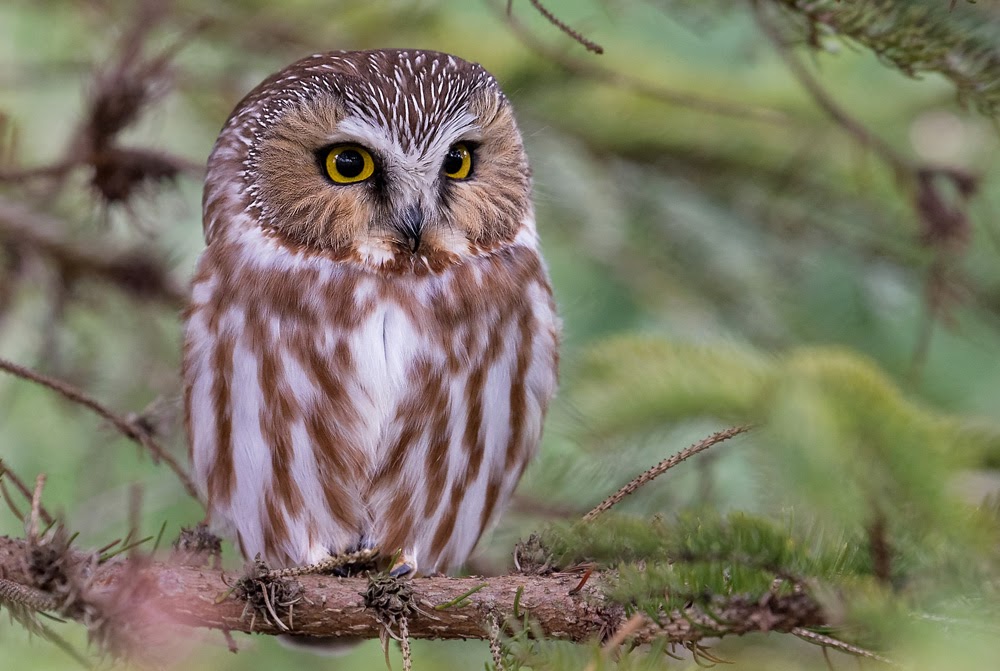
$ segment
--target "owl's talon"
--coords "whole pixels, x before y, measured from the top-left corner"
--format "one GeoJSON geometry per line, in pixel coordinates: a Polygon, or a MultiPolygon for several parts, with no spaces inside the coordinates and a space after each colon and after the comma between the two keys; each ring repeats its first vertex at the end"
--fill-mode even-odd
{"type": "Polygon", "coordinates": [[[391,577],[398,578],[409,575],[415,572],[415,562],[414,562],[403,557],[400,557],[394,566],[390,569],[389,574],[391,577]]]}

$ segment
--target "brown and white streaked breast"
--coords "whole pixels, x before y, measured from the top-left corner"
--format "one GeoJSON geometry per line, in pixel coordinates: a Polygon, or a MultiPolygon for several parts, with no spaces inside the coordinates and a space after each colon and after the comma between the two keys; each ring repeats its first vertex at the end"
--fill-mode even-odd
{"type": "Polygon", "coordinates": [[[227,122],[210,160],[205,195],[206,250],[199,262],[186,321],[184,370],[187,419],[194,473],[213,521],[234,535],[248,557],[260,552],[273,564],[311,563],[362,544],[410,555],[424,572],[448,569],[464,562],[511,494],[539,442],[545,411],[556,385],[558,323],[534,225],[528,165],[509,104],[485,69],[434,51],[320,53],[270,77],[242,101],[227,122]],[[317,167],[316,152],[341,141],[362,144],[379,160],[379,182],[352,189],[331,184],[317,167]],[[476,169],[470,179],[450,184],[441,173],[441,158],[456,141],[475,146],[476,169]],[[420,213],[419,246],[401,244],[394,224],[404,211],[420,213]]]}

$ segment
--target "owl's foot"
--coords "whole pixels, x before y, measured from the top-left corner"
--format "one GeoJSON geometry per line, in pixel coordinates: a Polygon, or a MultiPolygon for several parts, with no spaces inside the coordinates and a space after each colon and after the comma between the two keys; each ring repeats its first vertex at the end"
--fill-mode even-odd
{"type": "Polygon", "coordinates": [[[393,566],[389,569],[389,576],[397,578],[415,574],[417,570],[417,563],[415,559],[410,557],[401,552],[395,559],[393,566]]]}

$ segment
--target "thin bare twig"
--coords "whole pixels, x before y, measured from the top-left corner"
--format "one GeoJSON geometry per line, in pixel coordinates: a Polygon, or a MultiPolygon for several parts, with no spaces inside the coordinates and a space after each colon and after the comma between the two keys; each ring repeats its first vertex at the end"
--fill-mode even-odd
{"type": "Polygon", "coordinates": [[[71,159],[37,167],[14,170],[0,169],[0,182],[18,183],[41,179],[61,179],[69,172],[83,163],[77,159],[71,159]]]}
{"type": "Polygon", "coordinates": [[[3,498],[9,509],[17,519],[23,522],[25,519],[24,513],[20,511],[7,488],[3,478],[4,472],[0,469],[0,495],[3,498]]]}
{"type": "Polygon", "coordinates": [[[791,629],[792,634],[802,639],[826,648],[831,648],[855,656],[870,659],[898,668],[903,668],[901,664],[889,658],[868,650],[801,627],[791,629]]]}
{"type": "Polygon", "coordinates": [[[28,536],[30,539],[37,540],[39,535],[39,524],[41,505],[41,496],[46,480],[46,475],[40,472],[36,477],[36,481],[31,500],[31,505],[28,529],[28,536]]]}
{"type": "Polygon", "coordinates": [[[189,494],[198,499],[197,490],[182,465],[152,437],[143,427],[120,416],[80,390],[63,381],[37,372],[0,357],[0,369],[23,379],[31,381],[53,390],[68,400],[87,408],[111,424],[122,434],[145,448],[151,455],[155,462],[162,461],[173,471],[189,494]]]}
{"type": "Polygon", "coordinates": [[[645,471],[610,496],[583,517],[583,521],[590,521],[609,509],[650,481],[687,459],[717,444],[750,430],[753,425],[740,425],[717,432],[662,461],[653,467],[645,471]]]}
{"type": "MultiPolygon", "coordinates": [[[[547,20],[561,31],[583,46],[588,50],[596,54],[603,54],[604,50],[602,46],[590,40],[564,22],[556,16],[538,0],[529,0],[533,7],[547,20]]],[[[507,8],[508,17],[511,15],[512,0],[509,0],[507,8]]]]}
{"type": "Polygon", "coordinates": [[[692,93],[674,90],[653,84],[600,65],[590,60],[582,61],[568,56],[535,37],[514,15],[509,15],[492,0],[486,3],[501,16],[516,37],[525,45],[547,60],[578,76],[589,78],[610,86],[626,90],[667,104],[676,105],[708,113],[745,120],[777,124],[788,124],[789,117],[779,111],[743,105],[722,100],[712,99],[692,93]]]}

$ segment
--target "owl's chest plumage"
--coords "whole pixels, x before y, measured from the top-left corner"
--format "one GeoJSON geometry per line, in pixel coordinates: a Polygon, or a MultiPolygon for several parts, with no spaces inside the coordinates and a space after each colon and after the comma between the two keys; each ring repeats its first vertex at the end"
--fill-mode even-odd
{"type": "Polygon", "coordinates": [[[272,564],[307,564],[361,545],[376,546],[389,555],[400,548],[419,562],[421,571],[445,570],[464,561],[509,496],[538,443],[546,405],[554,390],[558,331],[544,269],[534,249],[517,246],[461,264],[445,272],[421,276],[381,275],[351,266],[274,249],[248,255],[238,243],[210,246],[198,268],[185,333],[185,396],[194,473],[214,522],[234,532],[247,556],[261,552],[272,564]]]}

